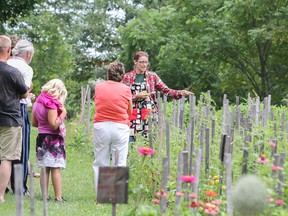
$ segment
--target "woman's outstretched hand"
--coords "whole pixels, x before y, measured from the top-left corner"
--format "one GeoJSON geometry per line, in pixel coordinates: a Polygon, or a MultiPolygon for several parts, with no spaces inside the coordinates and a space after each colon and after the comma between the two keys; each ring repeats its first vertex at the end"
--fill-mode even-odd
{"type": "Polygon", "coordinates": [[[185,97],[186,96],[191,95],[189,94],[193,94],[195,93],[185,90],[181,90],[181,95],[185,97]]]}

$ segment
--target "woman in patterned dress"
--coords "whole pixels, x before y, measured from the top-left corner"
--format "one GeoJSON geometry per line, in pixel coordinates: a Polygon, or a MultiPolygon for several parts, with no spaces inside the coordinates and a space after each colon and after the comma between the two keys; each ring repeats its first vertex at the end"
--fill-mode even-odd
{"type": "Polygon", "coordinates": [[[186,90],[178,90],[170,89],[160,78],[156,73],[148,70],[149,62],[149,56],[147,52],[139,51],[133,58],[135,66],[134,70],[125,74],[122,82],[129,86],[131,90],[133,96],[132,100],[133,104],[133,110],[132,115],[130,115],[131,126],[130,127],[130,142],[135,141],[135,136],[138,132],[145,137],[147,137],[148,131],[148,120],[147,116],[149,113],[153,113],[157,112],[156,96],[156,90],[161,91],[165,95],[174,99],[179,99],[183,96],[186,96],[193,93],[186,90]]]}

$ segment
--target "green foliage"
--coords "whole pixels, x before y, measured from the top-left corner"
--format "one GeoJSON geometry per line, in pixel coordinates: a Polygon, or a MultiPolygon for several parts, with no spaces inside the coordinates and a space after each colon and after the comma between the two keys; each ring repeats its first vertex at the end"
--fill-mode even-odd
{"type": "Polygon", "coordinates": [[[45,0],[10,0],[8,1],[1,1],[1,9],[0,24],[2,24],[8,21],[14,24],[16,23],[18,18],[29,15],[35,8],[37,4],[38,4],[44,1],[45,0]]]}

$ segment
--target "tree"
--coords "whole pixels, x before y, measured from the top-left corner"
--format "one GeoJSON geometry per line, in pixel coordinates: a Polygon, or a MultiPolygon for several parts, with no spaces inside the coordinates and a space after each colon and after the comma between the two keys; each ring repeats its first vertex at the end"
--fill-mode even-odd
{"type": "Polygon", "coordinates": [[[21,17],[27,16],[28,15],[35,9],[36,5],[44,1],[42,0],[4,0],[2,1],[1,2],[1,6],[0,27],[1,25],[0,30],[2,32],[4,32],[4,29],[3,24],[7,21],[11,22],[12,24],[16,24],[17,20],[21,17]]]}
{"type": "Polygon", "coordinates": [[[145,12],[120,30],[121,45],[123,49],[121,53],[122,59],[128,62],[127,53],[142,49],[147,51],[154,50],[152,62],[163,80],[172,87],[182,88],[190,84],[192,90],[198,92],[209,90],[221,100],[223,93],[233,96],[239,96],[246,97],[248,92],[254,92],[262,99],[270,93],[275,102],[280,102],[285,95],[285,90],[284,86],[287,82],[287,76],[284,72],[287,68],[288,64],[285,58],[287,51],[287,17],[288,6],[286,1],[266,1],[229,0],[199,1],[181,0],[168,2],[172,7],[167,6],[156,12],[151,10],[145,12]],[[137,36],[137,31],[143,33],[137,36]]]}

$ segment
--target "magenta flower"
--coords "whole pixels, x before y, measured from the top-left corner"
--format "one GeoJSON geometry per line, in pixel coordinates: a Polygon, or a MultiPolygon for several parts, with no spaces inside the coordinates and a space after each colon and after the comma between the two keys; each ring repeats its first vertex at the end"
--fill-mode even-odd
{"type": "Polygon", "coordinates": [[[151,202],[158,204],[160,203],[160,200],[155,198],[151,200],[153,201],[151,202]]]}
{"type": "Polygon", "coordinates": [[[196,178],[193,176],[181,176],[180,180],[186,183],[192,183],[196,182],[196,178]]]}
{"type": "Polygon", "coordinates": [[[176,192],[176,196],[184,196],[184,193],[180,192],[176,192]]]}
{"type": "Polygon", "coordinates": [[[166,197],[167,197],[167,193],[163,190],[161,190],[161,191],[156,193],[157,196],[166,197]]]}
{"type": "Polygon", "coordinates": [[[207,214],[213,215],[217,215],[219,212],[219,211],[212,209],[206,209],[203,211],[207,214]]]}
{"type": "Polygon", "coordinates": [[[195,193],[191,193],[193,194],[189,194],[189,198],[198,198],[198,195],[195,193]]]}
{"type": "Polygon", "coordinates": [[[274,171],[279,170],[283,170],[283,168],[279,166],[273,165],[272,164],[271,169],[274,171]]]}
{"type": "Polygon", "coordinates": [[[274,147],[272,148],[276,147],[276,143],[274,141],[270,140],[268,144],[272,147],[274,147]]]}
{"type": "Polygon", "coordinates": [[[143,148],[138,148],[138,152],[140,153],[144,156],[149,155],[153,155],[154,154],[154,150],[152,148],[148,147],[141,147],[143,148]]]}
{"type": "Polygon", "coordinates": [[[214,200],[210,202],[213,204],[216,205],[221,205],[221,202],[219,201],[214,200]]]}
{"type": "Polygon", "coordinates": [[[277,199],[275,202],[276,205],[281,205],[285,202],[281,199],[277,199]]]}
{"type": "Polygon", "coordinates": [[[266,157],[262,155],[262,156],[257,159],[257,162],[262,163],[266,163],[270,161],[266,158],[266,157]]]}

